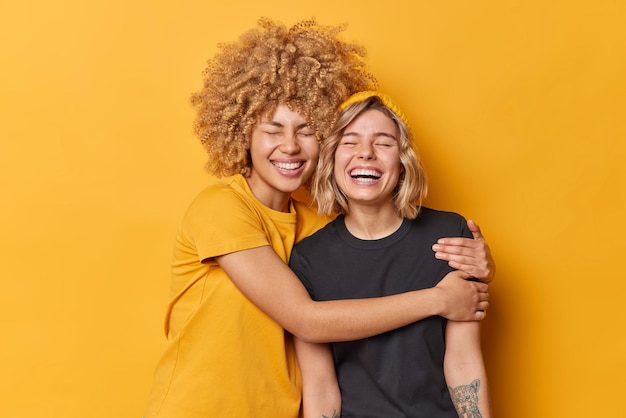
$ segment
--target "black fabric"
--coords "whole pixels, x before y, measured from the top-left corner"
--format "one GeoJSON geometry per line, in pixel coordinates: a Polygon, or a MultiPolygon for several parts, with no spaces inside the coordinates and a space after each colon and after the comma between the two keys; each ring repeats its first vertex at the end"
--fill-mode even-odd
{"type": "MultiPolygon", "coordinates": [[[[435,286],[451,269],[446,262],[435,258],[431,246],[441,237],[472,237],[464,218],[457,214],[422,208],[416,220],[405,219],[399,229],[390,236],[376,240],[361,240],[348,233],[342,215],[321,230],[297,244],[292,253],[290,265],[307,288],[313,299],[321,301],[326,300],[377,297],[435,286]]],[[[457,417],[447,389],[443,372],[446,319],[434,316],[391,332],[358,341],[333,343],[333,351],[342,397],[342,418],[368,418],[422,417],[429,418],[457,417]]]]}

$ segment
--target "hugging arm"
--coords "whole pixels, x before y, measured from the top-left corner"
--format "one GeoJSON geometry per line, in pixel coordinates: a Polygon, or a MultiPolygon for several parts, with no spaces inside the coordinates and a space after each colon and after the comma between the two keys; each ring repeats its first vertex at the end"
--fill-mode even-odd
{"type": "Polygon", "coordinates": [[[433,315],[439,315],[459,321],[472,321],[484,318],[484,311],[488,306],[487,284],[462,280],[469,277],[466,273],[457,271],[450,273],[436,287],[379,298],[342,300],[318,302],[313,301],[302,283],[291,270],[268,245],[215,257],[217,261],[241,292],[258,307],[291,333],[307,342],[328,342],[361,339],[397,328],[433,315]]]}

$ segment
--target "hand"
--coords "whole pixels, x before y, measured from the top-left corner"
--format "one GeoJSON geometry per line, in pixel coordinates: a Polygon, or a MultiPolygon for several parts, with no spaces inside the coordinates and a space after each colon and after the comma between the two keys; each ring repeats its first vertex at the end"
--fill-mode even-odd
{"type": "Polygon", "coordinates": [[[450,267],[466,272],[471,276],[486,283],[491,282],[495,275],[495,263],[490,252],[490,250],[478,226],[470,219],[467,224],[474,238],[440,238],[437,243],[432,246],[436,258],[447,261],[450,267]]]}
{"type": "Polygon", "coordinates": [[[449,273],[439,282],[435,288],[443,292],[443,306],[440,315],[450,320],[459,321],[471,321],[484,319],[486,315],[485,311],[489,306],[488,284],[465,280],[471,276],[463,271],[456,270],[449,273]]]}

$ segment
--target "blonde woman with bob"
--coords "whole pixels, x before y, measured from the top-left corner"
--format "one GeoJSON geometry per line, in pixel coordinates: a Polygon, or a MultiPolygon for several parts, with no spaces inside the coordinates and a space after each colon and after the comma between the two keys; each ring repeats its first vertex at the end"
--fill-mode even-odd
{"type": "MultiPolygon", "coordinates": [[[[217,178],[192,201],[182,221],[176,238],[172,266],[171,299],[166,313],[165,330],[169,342],[157,367],[144,418],[204,418],[209,416],[298,418],[301,402],[301,377],[294,351],[291,333],[307,341],[330,341],[362,338],[402,326],[433,314],[464,320],[482,319],[488,296],[486,284],[469,284],[452,275],[431,293],[416,292],[368,301],[314,302],[286,263],[294,243],[323,226],[328,220],[290,196],[308,181],[317,166],[320,141],[327,136],[336,118],[336,107],[352,93],[375,85],[375,80],[365,69],[363,47],[338,37],[344,27],[319,25],[313,18],[288,26],[262,18],[258,27],[243,34],[237,41],[220,45],[220,51],[207,63],[203,88],[191,98],[197,110],[195,130],[209,157],[208,169],[217,178]]],[[[482,260],[468,263],[490,277],[491,259],[483,252],[455,244],[445,253],[452,259],[467,250],[482,260]]]]}
{"type": "MultiPolygon", "coordinates": [[[[453,268],[433,255],[431,247],[443,237],[458,236],[470,238],[475,225],[456,213],[438,211],[422,206],[427,190],[425,172],[415,149],[406,117],[387,95],[373,90],[355,94],[342,104],[337,126],[322,145],[318,170],[313,182],[312,194],[322,214],[339,213],[338,217],[319,231],[295,245],[289,264],[316,301],[333,301],[382,297],[436,287],[453,268]]],[[[422,417],[427,418],[490,417],[489,393],[480,344],[480,323],[449,320],[441,316],[432,316],[393,331],[354,341],[335,342],[330,345],[308,343],[296,338],[296,349],[303,376],[303,403],[304,417],[334,416],[368,418],[422,417]]]]}

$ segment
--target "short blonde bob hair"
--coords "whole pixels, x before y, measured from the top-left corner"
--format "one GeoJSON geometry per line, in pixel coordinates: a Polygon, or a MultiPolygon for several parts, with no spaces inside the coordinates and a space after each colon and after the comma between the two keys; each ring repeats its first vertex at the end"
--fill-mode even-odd
{"type": "Polygon", "coordinates": [[[311,125],[320,141],[326,137],[336,120],[338,105],[352,94],[362,89],[375,88],[376,79],[365,70],[365,49],[358,44],[340,40],[337,35],[344,30],[344,26],[321,26],[313,19],[301,21],[290,27],[263,18],[258,21],[258,27],[243,34],[236,42],[218,45],[220,51],[210,60],[204,73],[204,88],[190,98],[197,111],[194,129],[209,156],[207,167],[209,171],[218,176],[226,176],[240,173],[247,176],[250,172],[249,141],[252,131],[261,116],[273,113],[278,105],[287,105],[290,109],[298,111],[311,125]]]}
{"type": "Polygon", "coordinates": [[[427,185],[426,176],[422,163],[414,146],[413,139],[405,116],[387,95],[374,91],[359,92],[347,100],[339,116],[336,126],[326,140],[322,143],[318,167],[312,183],[311,194],[318,206],[319,214],[346,214],[350,211],[347,198],[338,186],[334,174],[334,162],[335,152],[347,126],[366,110],[377,110],[382,112],[395,122],[400,134],[398,141],[402,172],[394,191],[393,200],[397,213],[404,218],[414,219],[418,214],[423,201],[427,194],[427,185]]]}

